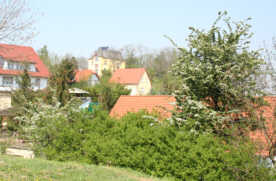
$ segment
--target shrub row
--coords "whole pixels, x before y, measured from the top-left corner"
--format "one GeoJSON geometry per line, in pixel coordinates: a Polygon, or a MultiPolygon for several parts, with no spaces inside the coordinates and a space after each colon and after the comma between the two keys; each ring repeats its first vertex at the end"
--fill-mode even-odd
{"type": "Polygon", "coordinates": [[[131,168],[152,175],[160,177],[173,177],[179,180],[251,180],[270,180],[271,176],[268,169],[259,164],[252,145],[248,144],[240,144],[237,146],[227,143],[211,135],[200,135],[195,137],[180,129],[170,126],[164,123],[162,124],[156,122],[144,113],[130,114],[119,120],[115,120],[109,117],[107,113],[100,111],[96,111],[92,116],[87,113],[79,112],[71,115],[71,119],[65,120],[48,120],[44,126],[39,128],[37,135],[36,151],[50,159],[62,161],[72,160],[94,164],[100,164],[131,168]]]}

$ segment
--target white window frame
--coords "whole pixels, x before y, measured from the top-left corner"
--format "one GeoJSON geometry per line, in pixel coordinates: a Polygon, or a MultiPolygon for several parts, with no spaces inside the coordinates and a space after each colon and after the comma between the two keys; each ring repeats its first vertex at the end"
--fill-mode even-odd
{"type": "Polygon", "coordinates": [[[30,64],[28,68],[28,71],[32,72],[36,72],[35,64],[30,64]]]}
{"type": "Polygon", "coordinates": [[[13,87],[13,85],[14,79],[13,81],[14,78],[10,76],[3,76],[2,83],[3,87],[13,87]],[[4,80],[6,79],[11,79],[9,80],[4,80]]]}
{"type": "Polygon", "coordinates": [[[9,61],[8,62],[8,70],[14,70],[14,63],[9,61]]]}

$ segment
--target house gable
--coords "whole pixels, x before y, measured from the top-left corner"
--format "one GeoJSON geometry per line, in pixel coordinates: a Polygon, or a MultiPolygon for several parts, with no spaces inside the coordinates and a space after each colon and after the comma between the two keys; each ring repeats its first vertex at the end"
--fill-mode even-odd
{"type": "Polygon", "coordinates": [[[149,78],[147,72],[145,72],[140,80],[138,85],[137,88],[139,95],[146,95],[150,93],[151,91],[151,83],[149,78]]]}

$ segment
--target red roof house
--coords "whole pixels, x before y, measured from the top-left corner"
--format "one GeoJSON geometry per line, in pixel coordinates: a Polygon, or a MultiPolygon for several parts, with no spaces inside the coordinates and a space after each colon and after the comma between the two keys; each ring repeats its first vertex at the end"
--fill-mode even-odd
{"type": "Polygon", "coordinates": [[[110,114],[113,117],[121,117],[123,116],[129,112],[137,112],[141,110],[144,110],[150,112],[158,112],[162,117],[167,118],[171,116],[171,111],[174,110],[175,104],[175,98],[172,96],[163,95],[161,96],[123,96],[125,95],[121,96],[120,97],[111,111],[110,114]]]}
{"type": "Polygon", "coordinates": [[[75,76],[75,81],[78,82],[84,81],[88,81],[89,85],[94,85],[99,82],[99,78],[97,74],[91,70],[87,69],[83,70],[77,70],[75,76]]]}
{"type": "Polygon", "coordinates": [[[4,44],[0,44],[0,87],[2,87],[17,88],[18,86],[16,82],[16,76],[22,73],[24,68],[24,64],[28,64],[28,72],[31,77],[31,81],[34,89],[39,89],[44,88],[47,86],[47,82],[49,75],[48,69],[36,53],[33,48],[24,46],[12,45],[4,44]]]}
{"type": "Polygon", "coordinates": [[[132,68],[128,69],[120,69],[115,72],[112,76],[110,80],[110,82],[118,83],[123,85],[127,88],[131,90],[130,96],[131,95],[146,95],[150,93],[151,89],[151,83],[149,79],[148,75],[145,69],[143,68],[132,68]]]}

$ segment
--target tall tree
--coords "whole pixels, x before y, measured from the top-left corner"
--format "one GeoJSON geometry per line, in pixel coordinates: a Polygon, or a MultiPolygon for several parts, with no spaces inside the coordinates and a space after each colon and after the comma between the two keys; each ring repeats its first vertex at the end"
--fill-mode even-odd
{"type": "Polygon", "coordinates": [[[34,17],[32,11],[29,9],[25,0],[0,0],[0,42],[15,42],[28,40],[34,36],[34,27],[33,29],[34,21],[34,17]]]}
{"type": "Polygon", "coordinates": [[[48,50],[47,45],[45,45],[40,49],[38,50],[38,54],[40,58],[47,67],[49,69],[53,68],[51,67],[52,65],[48,50]]]}
{"type": "Polygon", "coordinates": [[[68,90],[73,83],[74,81],[75,76],[75,72],[77,68],[77,63],[75,58],[74,57],[70,58],[68,57],[64,59],[63,59],[61,63],[56,65],[55,68],[51,74],[50,80],[49,82],[51,87],[56,89],[56,96],[58,100],[61,104],[62,107],[70,98],[69,90],[68,90]]]}
{"type": "Polygon", "coordinates": [[[93,101],[98,102],[104,110],[110,111],[113,107],[121,95],[129,95],[130,91],[130,90],[126,88],[122,85],[118,84],[110,83],[106,81],[100,81],[100,83],[92,87],[90,87],[86,90],[88,90],[93,101]]]}
{"type": "Polygon", "coordinates": [[[190,27],[191,33],[187,39],[188,43],[187,48],[179,48],[180,52],[180,57],[177,62],[173,67],[173,71],[174,75],[180,77],[182,84],[179,90],[175,91],[175,95],[177,103],[177,110],[174,115],[174,119],[178,126],[185,126],[193,132],[212,132],[226,134],[226,128],[236,124],[252,128],[257,126],[257,117],[255,112],[256,108],[262,105],[262,98],[263,92],[257,88],[254,76],[259,74],[264,61],[260,59],[259,52],[249,49],[251,34],[249,30],[251,26],[247,23],[248,19],[245,21],[234,22],[225,12],[219,14],[217,19],[208,31],[201,30],[190,27]],[[222,21],[225,26],[217,26],[222,21]]]}
{"type": "Polygon", "coordinates": [[[170,72],[172,64],[176,61],[178,54],[177,50],[173,48],[164,48],[159,51],[152,59],[148,60],[145,64],[147,71],[152,82],[152,93],[155,94],[171,94],[179,84],[176,78],[172,76],[170,72]]]}

